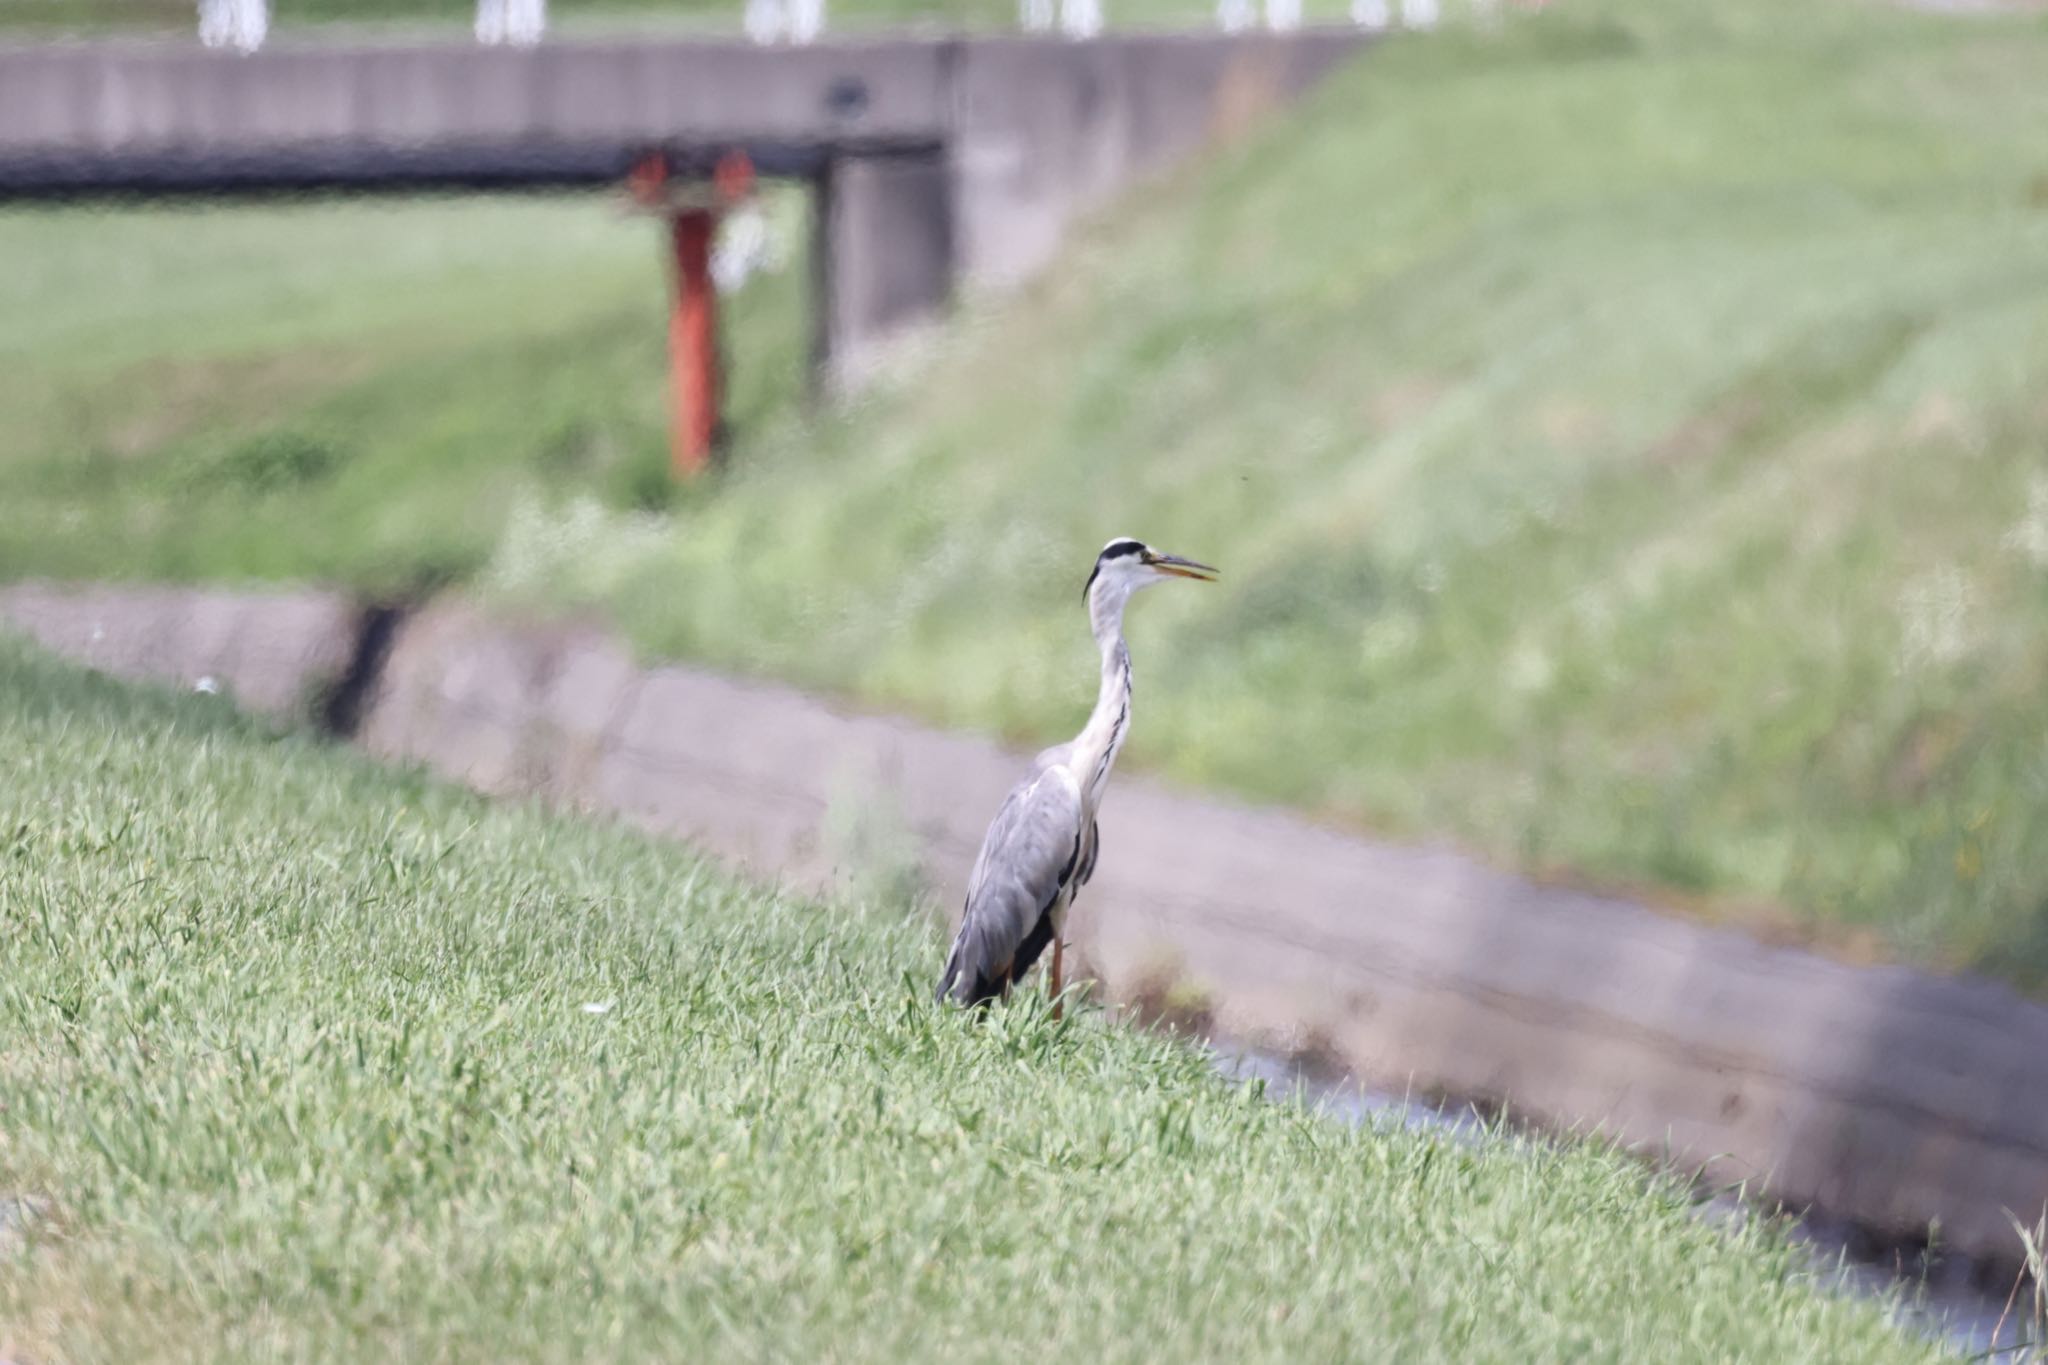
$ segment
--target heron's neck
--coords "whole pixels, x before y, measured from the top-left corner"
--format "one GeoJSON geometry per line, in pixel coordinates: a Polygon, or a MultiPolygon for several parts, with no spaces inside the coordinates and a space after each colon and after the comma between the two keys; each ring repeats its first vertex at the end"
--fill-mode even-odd
{"type": "Polygon", "coordinates": [[[1091,814],[1099,802],[1101,792],[1129,728],[1132,686],[1129,654],[1121,633],[1121,608],[1097,624],[1096,635],[1101,654],[1101,672],[1098,697],[1087,724],[1075,741],[1072,764],[1081,783],[1084,802],[1091,814]]]}

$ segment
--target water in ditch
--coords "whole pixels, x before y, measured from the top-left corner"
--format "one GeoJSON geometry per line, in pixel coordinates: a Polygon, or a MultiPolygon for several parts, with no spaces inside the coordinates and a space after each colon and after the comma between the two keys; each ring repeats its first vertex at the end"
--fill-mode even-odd
{"type": "MultiPolygon", "coordinates": [[[[1891,1295],[1904,1326],[1938,1338],[1964,1358],[2023,1363],[2045,1358],[2029,1350],[2019,1304],[2007,1313],[2008,1294],[1984,1289],[1976,1268],[1967,1258],[1951,1252],[1928,1265],[1919,1257],[1896,1258],[1875,1250],[1855,1225],[1815,1214],[1790,1219],[1792,1240],[1809,1251],[1821,1276],[1845,1292],[1872,1297],[1891,1295]]],[[[1360,1084],[1352,1079],[1328,1079],[1275,1054],[1214,1039],[1208,1044],[1218,1070],[1232,1080],[1264,1080],[1268,1095],[1279,1100],[1296,1100],[1351,1123],[1396,1122],[1410,1128],[1441,1133],[1459,1141],[1475,1141],[1486,1127],[1474,1111],[1430,1104],[1360,1084]]],[[[1701,1202],[1698,1215],[1714,1223],[1747,1216],[1752,1210],[1731,1195],[1721,1195],[1701,1202]]]]}

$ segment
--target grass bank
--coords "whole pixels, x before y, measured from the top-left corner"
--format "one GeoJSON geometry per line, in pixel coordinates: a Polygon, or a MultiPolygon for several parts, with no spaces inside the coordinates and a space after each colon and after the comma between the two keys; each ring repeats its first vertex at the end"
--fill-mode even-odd
{"type": "Polygon", "coordinates": [[[1689,1216],[1687,1195],[1610,1152],[1346,1127],[1224,1085],[1193,1053],[1083,1014],[1059,1024],[1029,998],[978,1026],[927,1001],[940,945],[899,907],[805,904],[732,882],[676,847],[476,799],[305,739],[263,734],[206,697],[131,692],[0,642],[0,1192],[48,1201],[21,1244],[0,1253],[0,1344],[31,1359],[874,1359],[1059,1355],[1082,1359],[1911,1360],[1929,1357],[1869,1304],[1823,1297],[1769,1228],[1722,1235],[1689,1216]]]}
{"type": "MultiPolygon", "coordinates": [[[[653,652],[701,656],[1042,743],[1079,725],[1095,674],[1075,600],[1092,552],[1114,533],[1136,534],[1225,567],[1221,588],[1158,594],[1133,613],[1141,708],[1129,756],[1142,765],[1402,836],[1451,836],[1512,865],[1628,886],[1854,951],[1983,968],[2038,990],[2048,979],[2048,176],[2048,23],[2039,17],[1955,22],[1856,4],[1687,6],[1575,0],[1501,29],[1395,42],[1356,65],[1295,119],[1108,221],[1030,298],[970,323],[917,383],[813,437],[766,441],[633,572],[606,562],[593,590],[653,652]]],[[[575,601],[575,549],[553,562],[508,544],[510,576],[575,601]]]]}
{"type": "Polygon", "coordinates": [[[1101,223],[1039,289],[966,318],[915,384],[813,428],[764,393],[729,477],[663,503],[657,309],[648,236],[563,205],[482,210],[288,210],[291,234],[180,233],[176,218],[0,218],[0,255],[37,264],[0,282],[0,400],[28,417],[0,438],[0,572],[386,579],[476,573],[510,599],[604,607],[650,651],[767,673],[1038,744],[1078,726],[1094,670],[1074,600],[1094,549],[1130,532],[1225,566],[1224,586],[1148,598],[1133,617],[1140,692],[1132,762],[1402,837],[1451,837],[1510,865],[1614,883],[1855,951],[1990,970],[2038,991],[2048,975],[2048,361],[2048,20],[1930,17],[1874,5],[1572,1],[1538,14],[1387,43],[1283,124],[1101,223]]]}
{"type": "MultiPolygon", "coordinates": [[[[617,195],[393,200],[318,199],[262,206],[102,206],[0,211],[0,257],[20,265],[0,280],[0,576],[32,572],[229,579],[279,577],[355,582],[380,592],[474,573],[489,557],[515,507],[571,489],[619,510],[668,503],[665,263],[657,224],[623,212],[617,195]]],[[[742,431],[793,419],[804,384],[806,200],[793,193],[766,201],[785,268],[753,275],[724,311],[732,371],[729,418],[742,431]]]]}

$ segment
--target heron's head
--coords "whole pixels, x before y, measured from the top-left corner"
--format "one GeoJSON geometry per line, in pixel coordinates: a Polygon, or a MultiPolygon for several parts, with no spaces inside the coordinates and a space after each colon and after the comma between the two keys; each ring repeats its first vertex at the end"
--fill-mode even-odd
{"type": "Polygon", "coordinates": [[[1136,590],[1176,578],[1213,582],[1218,570],[1192,560],[1161,552],[1132,538],[1120,537],[1110,541],[1099,554],[1084,590],[1084,601],[1120,605],[1136,590]]]}

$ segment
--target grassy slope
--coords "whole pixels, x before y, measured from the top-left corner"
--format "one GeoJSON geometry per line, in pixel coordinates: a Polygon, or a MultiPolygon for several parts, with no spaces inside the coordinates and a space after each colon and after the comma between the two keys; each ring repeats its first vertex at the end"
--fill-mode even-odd
{"type": "MultiPolygon", "coordinates": [[[[1138,763],[1403,834],[1451,834],[1508,861],[1655,884],[1927,960],[1980,965],[2036,987],[2048,978],[2048,759],[2041,746],[2048,645],[2048,48],[2040,19],[1956,23],[1845,6],[1648,5],[1575,0],[1492,39],[1461,33],[1396,44],[1357,66],[1287,128],[1123,215],[1076,252],[1064,277],[966,337],[909,391],[808,442],[769,442],[609,599],[649,647],[767,671],[1039,740],[1077,725],[1093,671],[1074,598],[1094,547],[1126,531],[1225,566],[1223,589],[1161,593],[1135,611],[1138,763]]],[[[521,580],[563,580],[515,544],[521,580]]]]}
{"type": "Polygon", "coordinates": [[[0,1348],[40,1359],[905,1359],[910,1358],[1882,1361],[1925,1358],[1870,1306],[1819,1297],[1769,1231],[1723,1236],[1687,1216],[1685,1197],[1611,1154],[1347,1128],[1224,1086],[1190,1052],[1083,1016],[1058,1025],[1029,997],[979,1026],[926,1000],[938,945],[902,913],[802,904],[733,884],[674,847],[468,797],[298,738],[267,738],[204,698],[132,693],[0,643],[0,1191],[52,1198],[27,1255],[0,1253],[0,1348]]]}
{"type": "MultiPolygon", "coordinates": [[[[605,197],[313,202],[252,209],[18,210],[0,214],[0,258],[32,264],[0,276],[0,575],[26,571],[218,577],[305,576],[391,587],[475,569],[489,554],[512,508],[550,488],[594,489],[619,507],[667,499],[664,286],[658,229],[605,197]]],[[[734,366],[731,417],[749,428],[795,408],[804,335],[800,267],[753,279],[727,314],[734,366]]],[[[803,243],[802,200],[777,199],[772,210],[797,245],[803,243]]]]}
{"type": "Polygon", "coordinates": [[[817,431],[784,420],[798,342],[794,276],[736,310],[745,440],[734,477],[684,497],[671,524],[603,510],[660,501],[659,303],[647,225],[612,225],[592,202],[253,211],[212,217],[0,216],[0,302],[0,573],[339,577],[383,586],[496,561],[490,579],[507,593],[606,603],[649,648],[777,674],[1037,742],[1077,724],[1092,668],[1073,598],[1092,548],[1127,530],[1224,564],[1226,586],[1148,598],[1137,611],[1137,763],[1404,835],[1450,835],[1511,863],[1655,884],[1761,921],[2042,985],[2048,970],[2048,768],[2040,743],[2048,578],[2048,27],[2039,19],[1938,20],[1869,6],[1572,2],[1488,37],[1461,30],[1389,44],[1278,132],[1121,214],[1076,251],[1064,277],[998,313],[969,319],[918,386],[817,431]],[[528,499],[595,487],[603,502],[540,515],[528,499]]]}

